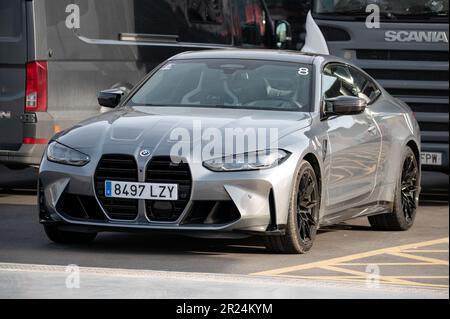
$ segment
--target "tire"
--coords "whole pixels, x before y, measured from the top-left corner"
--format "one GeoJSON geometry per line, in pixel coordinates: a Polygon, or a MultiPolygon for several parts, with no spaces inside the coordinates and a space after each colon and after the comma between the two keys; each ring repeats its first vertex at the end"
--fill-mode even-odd
{"type": "Polygon", "coordinates": [[[405,231],[411,228],[414,223],[416,215],[418,203],[418,193],[420,185],[420,170],[416,156],[410,147],[407,147],[402,158],[402,168],[398,178],[395,194],[393,211],[390,213],[372,216],[368,217],[370,225],[375,229],[379,230],[396,231],[405,231]]]}
{"type": "Polygon", "coordinates": [[[59,230],[56,226],[52,226],[44,225],[44,229],[47,236],[50,240],[56,243],[69,244],[84,244],[89,243],[93,241],[97,235],[97,233],[84,233],[64,231],[59,230]]]}
{"type": "Polygon", "coordinates": [[[310,250],[315,239],[318,227],[320,196],[318,181],[314,170],[310,163],[306,161],[302,161],[297,175],[291,195],[288,217],[285,234],[280,236],[264,236],[264,242],[266,247],[270,252],[290,254],[303,254],[310,250]],[[303,206],[298,205],[303,202],[303,206]]]}

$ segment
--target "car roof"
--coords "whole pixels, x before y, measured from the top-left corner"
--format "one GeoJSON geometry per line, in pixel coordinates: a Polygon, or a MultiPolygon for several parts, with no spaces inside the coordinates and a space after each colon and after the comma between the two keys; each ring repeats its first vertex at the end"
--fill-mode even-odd
{"type": "Polygon", "coordinates": [[[192,51],[181,53],[171,58],[170,60],[202,59],[237,59],[260,60],[264,60],[284,62],[293,62],[307,64],[312,64],[315,58],[320,55],[308,53],[303,53],[298,51],[280,50],[271,50],[263,49],[265,50],[245,49],[224,49],[220,50],[212,50],[192,51]]]}

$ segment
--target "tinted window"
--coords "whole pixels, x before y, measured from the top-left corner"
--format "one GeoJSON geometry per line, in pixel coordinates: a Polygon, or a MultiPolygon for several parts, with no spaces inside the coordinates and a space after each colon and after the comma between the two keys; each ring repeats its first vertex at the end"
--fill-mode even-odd
{"type": "Polygon", "coordinates": [[[336,17],[343,17],[365,19],[367,15],[366,9],[368,5],[376,3],[379,7],[381,19],[393,22],[400,20],[413,19],[417,21],[421,20],[426,21],[432,19],[448,19],[449,7],[449,0],[408,0],[404,1],[396,0],[384,0],[380,1],[366,0],[350,0],[333,1],[315,0],[312,9],[313,13],[323,16],[336,17]]]}
{"type": "Polygon", "coordinates": [[[189,20],[194,23],[203,23],[222,24],[224,19],[223,15],[222,0],[189,0],[187,5],[188,7],[188,12],[189,20]]]}
{"type": "Polygon", "coordinates": [[[364,98],[367,102],[371,102],[379,96],[380,92],[378,88],[371,78],[356,69],[350,68],[350,73],[354,80],[354,82],[358,90],[358,95],[360,98],[364,98]]]}
{"type": "Polygon", "coordinates": [[[22,14],[22,7],[21,9],[22,1],[20,0],[2,0],[0,3],[0,37],[16,37],[20,36],[21,32],[22,14]]]}
{"type": "MultiPolygon", "coordinates": [[[[183,12],[176,4],[172,5],[166,0],[154,0],[150,1],[134,0],[75,0],[74,2],[79,6],[81,19],[79,33],[86,37],[94,39],[103,39],[118,40],[120,34],[125,33],[151,34],[172,35],[180,35],[177,24],[179,16],[183,17],[183,12]]],[[[59,17],[54,12],[53,16],[59,17]]],[[[54,21],[55,25],[58,22],[54,21]]]]}
{"type": "Polygon", "coordinates": [[[326,66],[323,72],[322,87],[322,94],[325,99],[334,98],[340,96],[358,96],[358,90],[353,78],[349,70],[346,66],[340,65],[332,64],[326,66]]]}
{"type": "Polygon", "coordinates": [[[244,60],[222,60],[212,59],[203,61],[197,60],[192,60],[169,62],[153,75],[131,99],[132,105],[169,106],[205,106],[256,109],[271,109],[297,111],[310,111],[310,95],[311,75],[310,66],[292,63],[244,60]]]}
{"type": "MultiPolygon", "coordinates": [[[[127,34],[134,33],[147,36],[156,35],[170,36],[172,39],[182,42],[225,44],[232,44],[231,19],[226,14],[224,0],[112,0],[73,0],[80,8],[81,17],[79,34],[92,39],[105,39],[110,40],[127,39],[127,34]]],[[[154,59],[166,60],[166,56],[160,58],[162,50],[151,48],[150,56],[154,59]]],[[[174,49],[170,55],[176,54],[174,49]]]]}
{"type": "Polygon", "coordinates": [[[242,34],[242,38],[243,44],[262,46],[264,45],[265,34],[266,30],[266,18],[264,8],[259,0],[237,0],[238,9],[240,20],[240,25],[242,34]]]}

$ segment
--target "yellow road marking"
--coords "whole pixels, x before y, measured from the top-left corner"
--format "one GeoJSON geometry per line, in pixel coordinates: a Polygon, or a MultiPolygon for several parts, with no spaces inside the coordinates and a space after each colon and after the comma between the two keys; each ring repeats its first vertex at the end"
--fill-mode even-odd
{"type": "Polygon", "coordinates": [[[444,260],[433,258],[421,256],[410,254],[399,252],[390,252],[387,254],[399,257],[413,259],[421,261],[427,262],[434,265],[449,265],[449,262],[444,260]]]}
{"type": "MultiPolygon", "coordinates": [[[[447,279],[450,277],[448,276],[442,276],[424,275],[415,275],[411,276],[405,275],[401,275],[399,276],[394,276],[397,278],[403,278],[420,279],[447,279]]],[[[390,277],[389,275],[388,277],[390,277]]]]}
{"type": "MultiPolygon", "coordinates": [[[[385,262],[383,263],[377,262],[376,265],[381,266],[437,266],[434,264],[432,264],[428,262],[385,262]]],[[[373,265],[374,263],[375,262],[368,263],[370,262],[357,262],[353,263],[349,262],[350,263],[340,263],[335,265],[338,266],[364,266],[373,265]]]]}
{"type": "MultiPolygon", "coordinates": [[[[354,275],[321,275],[317,276],[313,275],[312,276],[306,275],[299,276],[295,275],[288,275],[278,276],[281,277],[304,278],[324,278],[345,279],[362,279],[366,280],[368,275],[364,273],[364,277],[363,275],[358,276],[354,275]]],[[[449,276],[410,276],[404,275],[406,276],[382,276],[385,278],[394,279],[398,278],[411,279],[449,279],[449,276]]]]}
{"type": "MultiPolygon", "coordinates": [[[[369,274],[365,272],[357,271],[352,270],[333,266],[323,266],[319,268],[329,270],[350,274],[351,274],[355,276],[367,278],[369,274]]],[[[382,281],[386,281],[391,283],[400,284],[415,284],[412,282],[391,277],[384,276],[378,275],[377,278],[382,281]]]]}
{"type": "MultiPolygon", "coordinates": [[[[449,237],[439,239],[410,244],[380,249],[356,254],[308,263],[253,273],[250,275],[267,276],[274,276],[292,278],[327,280],[361,281],[368,278],[369,273],[346,268],[342,268],[342,266],[368,266],[366,265],[391,266],[436,266],[449,265],[449,261],[429,257],[413,255],[416,252],[449,252],[442,249],[424,249],[420,250],[419,248],[436,245],[449,243],[449,237]],[[403,258],[412,259],[421,262],[387,262],[381,263],[375,262],[352,262],[357,260],[386,254],[403,258]],[[292,275],[288,273],[317,268],[337,272],[346,275],[328,276],[292,275]]],[[[395,276],[391,275],[387,276],[378,275],[378,279],[382,282],[400,285],[442,288],[448,288],[448,284],[436,284],[412,281],[406,279],[448,279],[448,276],[413,276],[403,275],[395,276]]]]}
{"type": "Polygon", "coordinates": [[[423,249],[419,250],[405,250],[402,252],[407,253],[448,253],[449,251],[450,250],[438,249],[423,249]]]}
{"type": "Polygon", "coordinates": [[[292,266],[275,269],[253,273],[250,275],[277,275],[285,273],[298,271],[308,269],[337,264],[370,257],[384,254],[394,252],[400,252],[406,250],[440,244],[447,243],[449,242],[449,237],[428,241],[386,248],[371,251],[340,257],[320,261],[311,263],[292,266]]]}
{"type": "MultiPolygon", "coordinates": [[[[367,278],[367,273],[364,277],[360,276],[310,276],[304,275],[300,276],[296,275],[276,275],[275,277],[289,278],[296,279],[302,279],[332,281],[355,282],[357,283],[366,282],[367,278]]],[[[440,288],[444,288],[448,289],[449,286],[444,284],[435,284],[416,282],[412,282],[413,284],[408,283],[404,284],[398,283],[390,283],[393,284],[403,286],[409,286],[407,287],[414,286],[419,287],[440,288]]],[[[395,276],[384,276],[385,278],[393,277],[398,278],[395,276]]],[[[416,279],[411,276],[407,279],[416,279]]],[[[448,279],[446,278],[432,278],[435,279],[448,279]]],[[[430,277],[426,279],[431,279],[430,277]]]]}

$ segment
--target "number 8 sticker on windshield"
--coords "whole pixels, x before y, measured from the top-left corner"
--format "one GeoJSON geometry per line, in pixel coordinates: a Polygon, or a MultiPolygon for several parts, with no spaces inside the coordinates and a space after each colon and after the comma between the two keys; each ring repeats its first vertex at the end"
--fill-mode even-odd
{"type": "Polygon", "coordinates": [[[299,67],[298,74],[304,76],[309,75],[309,69],[304,67],[300,68],[299,67]]]}

